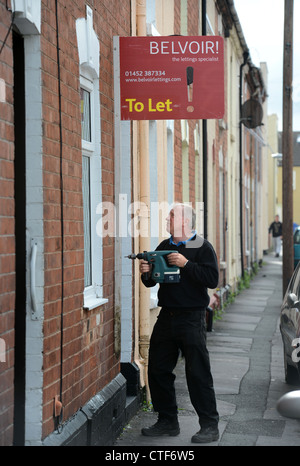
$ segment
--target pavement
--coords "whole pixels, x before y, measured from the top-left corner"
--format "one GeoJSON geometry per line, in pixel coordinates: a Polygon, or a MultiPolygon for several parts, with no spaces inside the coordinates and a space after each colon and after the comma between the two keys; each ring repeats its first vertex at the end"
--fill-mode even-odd
{"type": "Polygon", "coordinates": [[[154,449],[160,447],[171,449],[182,447],[196,449],[201,446],[300,446],[300,421],[282,417],[276,410],[276,402],[285,393],[298,388],[286,384],[284,378],[283,348],[279,327],[280,306],[282,301],[282,260],[271,255],[264,256],[264,263],[250,283],[250,288],[242,291],[224,311],[220,319],[214,322],[212,332],[207,333],[207,338],[220,421],[219,425],[220,437],[218,441],[208,444],[192,444],[191,438],[199,429],[197,416],[190,402],[185,379],[184,358],[179,360],[175,370],[177,402],[179,410],[180,435],[176,437],[164,436],[157,438],[146,437],[141,434],[141,427],[149,426],[156,422],[158,416],[150,409],[141,409],[125,428],[113,447],[146,447],[154,449]]]}

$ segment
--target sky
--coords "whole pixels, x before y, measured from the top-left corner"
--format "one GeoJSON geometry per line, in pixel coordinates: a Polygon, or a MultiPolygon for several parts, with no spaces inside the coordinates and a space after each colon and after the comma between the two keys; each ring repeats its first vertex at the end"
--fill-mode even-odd
{"type": "MultiPolygon", "coordinates": [[[[268,70],[268,114],[277,114],[278,118],[278,130],[282,132],[282,113],[283,61],[284,19],[284,8],[285,0],[233,0],[245,38],[249,49],[252,61],[255,66],[259,67],[261,62],[266,62],[268,70]]],[[[293,58],[293,131],[300,131],[300,28],[297,24],[300,18],[300,0],[294,0],[294,11],[293,44],[294,49],[293,58]]]]}

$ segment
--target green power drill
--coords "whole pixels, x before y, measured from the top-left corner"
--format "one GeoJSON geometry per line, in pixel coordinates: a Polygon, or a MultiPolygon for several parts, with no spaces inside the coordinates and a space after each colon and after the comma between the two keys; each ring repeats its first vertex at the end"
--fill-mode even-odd
{"type": "MultiPolygon", "coordinates": [[[[135,254],[131,254],[125,257],[132,259],[143,259],[153,266],[152,267],[151,278],[157,283],[178,283],[180,280],[180,271],[179,267],[175,266],[169,266],[166,260],[166,256],[172,253],[178,253],[177,251],[167,250],[162,250],[158,251],[145,251],[142,253],[135,254]]],[[[145,274],[145,279],[149,278],[148,274],[145,274]]]]}

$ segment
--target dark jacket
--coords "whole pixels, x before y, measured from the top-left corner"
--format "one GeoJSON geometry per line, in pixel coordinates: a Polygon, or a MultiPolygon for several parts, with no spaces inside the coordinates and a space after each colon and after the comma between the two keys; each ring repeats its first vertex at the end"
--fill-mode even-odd
{"type": "MultiPolygon", "coordinates": [[[[157,250],[172,250],[177,251],[189,260],[185,267],[180,269],[180,283],[161,283],[158,293],[158,305],[162,307],[191,309],[193,310],[206,308],[210,300],[207,290],[207,288],[215,289],[218,285],[219,276],[217,258],[212,245],[206,240],[196,235],[190,241],[185,244],[180,243],[179,245],[172,244],[169,239],[162,241],[157,248],[157,250]]],[[[142,280],[145,286],[150,287],[155,286],[155,282],[151,278],[146,281],[142,274],[142,280]]]]}
{"type": "Polygon", "coordinates": [[[282,236],[282,223],[280,222],[275,222],[275,221],[270,225],[269,229],[269,233],[273,233],[272,234],[273,237],[277,237],[282,236]]]}

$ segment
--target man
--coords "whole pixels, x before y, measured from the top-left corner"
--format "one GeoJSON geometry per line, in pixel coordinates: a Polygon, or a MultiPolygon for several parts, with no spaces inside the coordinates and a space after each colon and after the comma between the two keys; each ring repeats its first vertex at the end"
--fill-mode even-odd
{"type": "MultiPolygon", "coordinates": [[[[168,254],[168,264],[180,267],[180,282],[176,284],[170,283],[161,283],[158,293],[158,305],[162,308],[154,327],[150,342],[148,376],[152,401],[154,409],[158,414],[158,421],[151,427],[141,429],[144,436],[178,435],[180,431],[177,415],[177,405],[174,384],[175,376],[173,372],[177,362],[180,349],[185,359],[187,384],[191,401],[198,416],[201,429],[190,440],[195,443],[206,443],[218,440],[219,436],[218,425],[219,417],[216,406],[216,401],[212,378],[208,351],[206,345],[206,308],[209,303],[207,288],[215,288],[218,284],[218,267],[216,255],[212,246],[208,241],[198,236],[194,230],[195,226],[195,212],[189,205],[181,204],[176,204],[167,217],[167,231],[172,235],[169,239],[162,241],[156,250],[173,250],[177,253],[168,254]]],[[[151,272],[151,266],[145,261],[141,261],[140,268],[144,285],[148,287],[154,286],[155,282],[150,277],[146,280],[143,274],[151,272]]]]}
{"type": "Polygon", "coordinates": [[[269,232],[270,236],[272,233],[273,241],[273,246],[276,258],[277,257],[279,257],[280,252],[281,248],[282,232],[282,224],[279,220],[279,216],[277,215],[276,214],[274,222],[272,222],[269,228],[269,232]]]}

